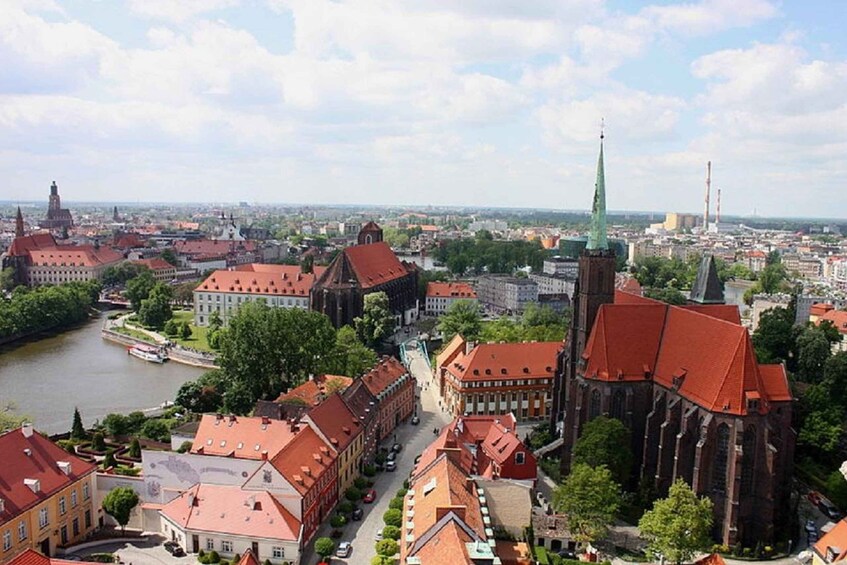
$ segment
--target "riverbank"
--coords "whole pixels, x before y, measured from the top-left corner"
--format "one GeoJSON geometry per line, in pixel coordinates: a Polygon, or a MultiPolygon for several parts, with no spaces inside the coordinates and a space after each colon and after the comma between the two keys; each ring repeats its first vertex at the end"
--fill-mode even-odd
{"type": "Polygon", "coordinates": [[[174,362],[210,370],[220,368],[215,363],[215,359],[207,353],[191,351],[179,345],[169,345],[170,341],[165,337],[158,334],[133,325],[129,325],[130,333],[120,333],[117,328],[127,328],[126,320],[127,316],[113,320],[105,319],[101,334],[103,339],[126,346],[158,344],[164,346],[167,351],[169,359],[174,362]]]}

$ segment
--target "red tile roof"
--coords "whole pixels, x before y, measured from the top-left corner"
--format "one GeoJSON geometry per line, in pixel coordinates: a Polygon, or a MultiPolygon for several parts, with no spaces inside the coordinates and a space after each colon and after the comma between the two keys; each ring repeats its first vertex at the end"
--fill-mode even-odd
{"type": "Polygon", "coordinates": [[[384,356],[373,368],[362,376],[361,380],[372,394],[376,396],[408,372],[404,365],[396,359],[392,357],[384,356]]]}
{"type": "MultiPolygon", "coordinates": [[[[474,561],[469,558],[466,544],[474,541],[468,533],[455,522],[449,522],[437,531],[414,555],[420,559],[420,563],[428,565],[473,565],[474,561]]],[[[406,561],[401,558],[402,563],[406,561]]]]}
{"type": "Polygon", "coordinates": [[[426,297],[442,297],[460,299],[477,299],[477,294],[471,285],[467,283],[457,282],[430,282],[427,284],[426,297]]]}
{"type": "Polygon", "coordinates": [[[113,264],[122,260],[123,256],[107,247],[101,247],[97,249],[91,245],[61,245],[50,248],[45,248],[29,251],[30,258],[33,265],[47,266],[64,264],[70,266],[79,266],[94,267],[113,264]]]}
{"type": "Polygon", "coordinates": [[[737,306],[733,305],[709,304],[688,304],[680,307],[692,311],[723,320],[736,325],[741,325],[740,311],[737,306]]]}
{"type": "Polygon", "coordinates": [[[448,371],[462,381],[476,381],[540,377],[553,378],[558,352],[562,346],[562,342],[551,342],[491,343],[477,345],[467,354],[460,352],[448,367],[448,371]]]}
{"type": "Polygon", "coordinates": [[[346,248],[343,252],[346,256],[362,288],[370,288],[406,276],[409,272],[409,267],[400,262],[395,254],[386,242],[378,242],[373,244],[357,245],[346,248]]]}
{"type": "Polygon", "coordinates": [[[51,248],[57,246],[57,242],[51,234],[46,232],[33,234],[21,237],[16,237],[13,241],[8,250],[8,255],[13,256],[21,256],[26,255],[31,251],[38,250],[44,248],[51,248]]]}
{"type": "Polygon", "coordinates": [[[294,487],[301,495],[305,495],[317,482],[323,474],[333,466],[336,458],[336,454],[309,426],[304,426],[293,440],[271,460],[273,465],[294,487]]]}
{"type": "Polygon", "coordinates": [[[163,259],[158,257],[154,258],[144,259],[139,259],[131,262],[138,264],[143,265],[153,271],[161,271],[172,270],[176,267],[163,259]]]}
{"type": "Polygon", "coordinates": [[[191,453],[259,460],[276,456],[285,446],[291,442],[296,434],[287,421],[274,420],[258,417],[219,416],[214,414],[206,414],[202,418],[191,449],[191,453]]]}
{"type": "Polygon", "coordinates": [[[24,428],[19,428],[0,435],[0,453],[2,457],[0,465],[0,497],[4,502],[4,510],[0,514],[0,524],[5,523],[26,509],[43,501],[94,471],[96,466],[82,460],[62,449],[41,434],[33,432],[29,438],[24,435],[24,428]],[[39,487],[36,493],[24,480],[36,480],[39,487]],[[59,464],[65,462],[69,464],[66,474],[59,464]]]}
{"type": "Polygon", "coordinates": [[[821,316],[832,310],[836,309],[832,304],[826,303],[815,303],[810,308],[810,315],[817,316],[821,316]]]}
{"type": "Polygon", "coordinates": [[[31,548],[27,548],[7,562],[6,565],[80,565],[94,562],[80,561],[74,561],[48,557],[31,548]]]}
{"type": "Polygon", "coordinates": [[[301,523],[267,491],[246,490],[234,485],[216,485],[199,483],[164,505],[160,513],[184,529],[254,538],[293,541],[300,540],[301,523]]]}
{"type": "Polygon", "coordinates": [[[847,559],[847,519],[842,519],[828,532],[817,541],[814,546],[814,552],[826,563],[832,563],[847,559]],[[828,550],[832,547],[833,559],[828,559],[828,550]]]}
{"type": "Polygon", "coordinates": [[[827,312],[823,315],[819,317],[816,323],[818,326],[823,320],[830,321],[841,334],[847,334],[847,311],[833,309],[827,312]]]}
{"type": "Polygon", "coordinates": [[[252,550],[248,548],[244,553],[241,558],[237,565],[260,565],[260,563],[256,556],[253,554],[252,550]]]}
{"type": "Polygon", "coordinates": [[[345,450],[360,432],[361,424],[359,420],[347,406],[338,393],[334,393],[329,396],[319,405],[314,408],[307,414],[306,418],[312,421],[337,452],[345,450]]]}
{"type": "Polygon", "coordinates": [[[328,393],[344,390],[352,384],[353,379],[345,376],[329,375],[318,375],[309,380],[281,395],[277,398],[276,402],[281,402],[300,401],[309,406],[315,406],[319,404],[328,393]]]}
{"type": "Polygon", "coordinates": [[[252,294],[308,297],[310,290],[316,279],[323,271],[324,267],[315,267],[315,273],[303,273],[298,265],[276,265],[250,264],[241,266],[235,270],[217,270],[197,287],[195,291],[203,291],[227,293],[245,293],[252,294]]]}

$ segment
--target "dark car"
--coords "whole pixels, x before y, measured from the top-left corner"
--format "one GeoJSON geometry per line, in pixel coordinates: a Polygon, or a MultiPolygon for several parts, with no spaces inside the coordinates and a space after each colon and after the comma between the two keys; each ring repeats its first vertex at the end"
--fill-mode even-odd
{"type": "Polygon", "coordinates": [[[570,550],[563,550],[558,553],[559,557],[566,558],[564,559],[576,560],[577,558],[576,554],[574,551],[570,550]]]}
{"type": "Polygon", "coordinates": [[[418,425],[420,422],[420,418],[416,415],[414,415],[411,420],[411,424],[414,425],[418,425]]]}
{"type": "Polygon", "coordinates": [[[363,517],[363,509],[359,508],[355,508],[352,513],[350,518],[354,521],[361,521],[363,517]]]}
{"type": "Polygon", "coordinates": [[[395,452],[393,453],[399,453],[401,450],[402,452],[402,446],[400,443],[396,443],[391,447],[391,451],[395,452]]]}
{"type": "Polygon", "coordinates": [[[170,541],[163,544],[166,551],[176,557],[181,557],[186,555],[184,551],[176,542],[170,541]]]}
{"type": "Polygon", "coordinates": [[[819,503],[818,502],[818,507],[822,513],[832,520],[838,522],[843,516],[843,515],[834,504],[829,501],[825,499],[821,499],[819,503]]]}

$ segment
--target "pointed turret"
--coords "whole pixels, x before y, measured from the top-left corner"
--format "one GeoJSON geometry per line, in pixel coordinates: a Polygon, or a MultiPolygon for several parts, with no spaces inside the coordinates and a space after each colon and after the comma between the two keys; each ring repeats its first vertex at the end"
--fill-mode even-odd
{"type": "Polygon", "coordinates": [[[600,141],[600,149],[597,168],[594,198],[592,208],[591,226],[586,249],[591,250],[607,250],[608,246],[606,228],[606,213],[605,190],[603,149],[603,143],[604,135],[601,130],[600,141]]]}
{"type": "Polygon", "coordinates": [[[697,275],[692,287],[690,298],[690,302],[701,304],[724,304],[725,302],[723,290],[717,272],[715,261],[713,255],[709,254],[703,256],[697,275]]]}
{"type": "Polygon", "coordinates": [[[23,237],[25,234],[24,227],[24,223],[21,210],[19,205],[17,209],[16,222],[15,233],[15,237],[23,237]]]}

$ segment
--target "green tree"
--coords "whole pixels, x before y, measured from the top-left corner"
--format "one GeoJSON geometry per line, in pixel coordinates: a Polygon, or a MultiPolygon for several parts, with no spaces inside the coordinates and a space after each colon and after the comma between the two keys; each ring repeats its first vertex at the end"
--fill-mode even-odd
{"type": "Polygon", "coordinates": [[[180,328],[180,335],[183,340],[187,340],[190,339],[193,333],[191,328],[188,322],[183,321],[180,328]]]}
{"type": "Polygon", "coordinates": [[[626,484],[630,477],[633,460],[630,431],[617,419],[604,416],[599,416],[584,425],[582,433],[573,448],[573,464],[585,464],[592,467],[605,466],[610,470],[615,481],[621,484],[626,484]]]}
{"type": "Polygon", "coordinates": [[[571,472],[562,484],[555,489],[552,503],[556,509],[566,515],[570,530],[575,540],[582,542],[591,542],[604,537],[621,504],[620,486],[613,480],[611,472],[605,466],[593,467],[583,464],[573,465],[571,472]]]}
{"type": "Polygon", "coordinates": [[[103,271],[102,280],[104,285],[109,286],[124,285],[131,279],[137,277],[140,273],[145,271],[149,272],[149,270],[145,265],[129,261],[125,261],[115,265],[108,267],[103,271]]]}
{"type": "Polygon", "coordinates": [[[174,337],[178,334],[179,330],[177,323],[174,319],[169,319],[165,324],[163,330],[166,335],[170,337],[174,337]]]}
{"type": "Polygon", "coordinates": [[[781,263],[775,263],[766,266],[760,274],[758,280],[758,284],[764,294],[773,294],[786,289],[784,284],[788,277],[784,267],[781,263]]]}
{"type": "Polygon", "coordinates": [[[469,300],[460,300],[454,302],[440,318],[437,328],[443,334],[445,344],[456,335],[461,335],[466,341],[476,341],[480,336],[482,329],[482,323],[479,305],[477,302],[469,300]]]}
{"type": "Polygon", "coordinates": [[[70,439],[75,440],[81,440],[86,438],[86,434],[85,429],[83,425],[80,413],[77,407],[75,407],[73,417],[72,427],[70,435],[70,439]]]}
{"type": "Polygon", "coordinates": [[[126,525],[129,521],[132,512],[139,502],[138,494],[131,488],[127,487],[115,487],[107,494],[103,500],[103,509],[118,522],[123,532],[126,525]]]}
{"type": "Polygon", "coordinates": [[[142,300],[138,312],[138,317],[143,325],[158,329],[162,328],[165,324],[173,315],[171,307],[172,291],[169,286],[162,283],[157,283],[150,292],[148,298],[142,300]]]}
{"type": "Polygon", "coordinates": [[[102,452],[106,451],[106,446],[105,439],[102,433],[96,432],[92,435],[91,449],[97,452],[102,452]]]}
{"type": "Polygon", "coordinates": [[[402,511],[397,509],[391,508],[384,513],[383,518],[385,524],[389,526],[401,527],[402,523],[402,511]]]}
{"type": "Polygon", "coordinates": [[[151,292],[156,285],[156,281],[152,273],[149,269],[144,269],[135,276],[126,282],[126,286],[125,295],[130,302],[133,310],[137,312],[140,309],[142,301],[148,298],[151,292]]]}
{"type": "Polygon", "coordinates": [[[534,303],[528,303],[521,317],[521,325],[529,327],[535,327],[555,325],[561,325],[563,322],[563,316],[548,306],[540,306],[534,303]]]}
{"type": "Polygon", "coordinates": [[[6,402],[2,405],[0,405],[0,432],[6,431],[20,427],[25,422],[29,420],[28,416],[21,415],[16,413],[16,405],[12,402],[6,402]]]}
{"type": "Polygon", "coordinates": [[[131,442],[128,451],[128,456],[132,458],[136,458],[137,459],[141,457],[141,448],[139,440],[137,437],[134,437],[131,442]]]}
{"type": "Polygon", "coordinates": [[[392,334],[396,326],[396,319],[390,310],[388,297],[385,292],[378,292],[364,295],[363,315],[354,320],[356,334],[363,343],[371,347],[376,347],[392,334]]]}
{"type": "Polygon", "coordinates": [[[208,332],[214,332],[220,329],[223,325],[222,319],[218,310],[213,310],[209,316],[208,323],[208,332]]]}
{"type": "Polygon", "coordinates": [[[823,378],[824,366],[831,354],[831,346],[825,331],[813,326],[808,326],[802,330],[796,340],[797,362],[797,376],[801,381],[812,383],[820,382],[823,378]]]}
{"type": "Polygon", "coordinates": [[[683,294],[678,290],[674,288],[647,288],[644,292],[644,296],[673,305],[684,305],[688,302],[683,294]]]}
{"type": "Polygon", "coordinates": [[[810,413],[801,426],[798,436],[798,443],[803,447],[815,451],[820,455],[831,456],[835,454],[844,430],[840,410],[830,408],[810,413]]]}
{"type": "Polygon", "coordinates": [[[371,565],[395,565],[396,562],[393,556],[375,555],[371,560],[371,565]]]}
{"type": "Polygon", "coordinates": [[[170,430],[166,422],[160,419],[149,419],[143,424],[141,431],[142,436],[153,440],[162,442],[169,441],[170,437],[170,430]]]}
{"type": "Polygon", "coordinates": [[[125,435],[129,429],[129,425],[127,417],[121,414],[115,413],[109,413],[103,419],[102,424],[109,436],[114,437],[125,435]]]}
{"type": "Polygon", "coordinates": [[[823,374],[823,383],[829,394],[829,399],[838,403],[843,407],[847,407],[847,351],[840,351],[828,358],[824,365],[823,374]]]}
{"type": "Polygon", "coordinates": [[[793,308],[773,308],[762,313],[758,326],[753,334],[752,339],[758,361],[762,363],[773,363],[786,362],[789,370],[793,370],[796,362],[795,355],[797,337],[801,329],[794,326],[795,314],[793,308]]]}
{"type": "Polygon", "coordinates": [[[660,556],[679,564],[692,558],[695,553],[704,549],[710,541],[709,535],[712,525],[713,517],[711,500],[705,496],[699,498],[683,479],[677,479],[671,487],[667,498],[655,501],[652,510],[647,511],[640,520],[638,525],[642,535],[649,540],[648,550],[654,558],[660,556]]]}
{"type": "Polygon", "coordinates": [[[389,508],[395,508],[401,510],[402,510],[404,502],[402,497],[396,497],[391,499],[389,503],[389,508]]]}
{"type": "Polygon", "coordinates": [[[331,555],[335,549],[335,543],[331,538],[327,537],[321,537],[316,540],[315,545],[315,553],[323,559],[325,559],[331,555]]]}
{"type": "Polygon", "coordinates": [[[826,484],[826,491],[827,495],[834,504],[840,508],[844,508],[847,507],[847,481],[839,470],[835,470],[827,477],[826,484]]]}
{"type": "Polygon", "coordinates": [[[15,285],[15,271],[14,267],[9,267],[5,268],[0,271],[0,291],[8,292],[14,289],[15,285]]]}
{"type": "Polygon", "coordinates": [[[105,455],[102,465],[104,470],[117,467],[117,462],[114,455],[114,450],[108,450],[105,455]]]}
{"type": "Polygon", "coordinates": [[[358,338],[354,329],[349,326],[344,326],[337,331],[332,357],[327,368],[329,373],[353,377],[357,377],[363,374],[377,363],[378,359],[376,352],[364,345],[358,338]]]}
{"type": "Polygon", "coordinates": [[[383,538],[392,540],[396,541],[400,539],[401,532],[400,528],[393,526],[385,526],[383,529],[383,538]]]}
{"type": "Polygon", "coordinates": [[[380,555],[389,556],[387,557],[393,556],[398,553],[399,549],[399,545],[396,540],[390,539],[384,539],[376,542],[375,546],[376,552],[380,555]]]}
{"type": "Polygon", "coordinates": [[[176,254],[172,248],[168,247],[163,250],[159,255],[159,257],[168,263],[173,266],[178,266],[178,260],[176,254]]]}

